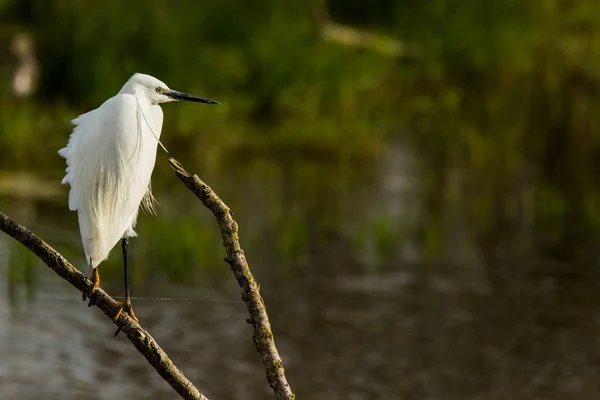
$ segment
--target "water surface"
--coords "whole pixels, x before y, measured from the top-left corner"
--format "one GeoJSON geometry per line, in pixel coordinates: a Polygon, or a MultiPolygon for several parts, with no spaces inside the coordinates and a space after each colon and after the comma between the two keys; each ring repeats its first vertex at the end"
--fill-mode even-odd
{"type": "MultiPolygon", "coordinates": [[[[497,223],[499,218],[490,211],[486,229],[474,230],[465,211],[449,206],[444,196],[422,183],[437,174],[402,144],[395,144],[374,164],[333,163],[306,157],[248,161],[216,171],[209,169],[200,174],[232,208],[240,226],[241,243],[264,296],[289,381],[299,399],[551,399],[596,398],[600,393],[600,345],[599,282],[595,237],[586,236],[586,240],[560,240],[542,246],[535,238],[545,235],[544,229],[520,216],[509,223],[497,223]]],[[[132,242],[133,293],[135,310],[141,322],[196,386],[211,399],[272,399],[259,356],[255,350],[244,304],[240,302],[239,290],[223,258],[217,227],[210,213],[173,177],[157,183],[154,193],[161,204],[158,218],[141,215],[138,228],[139,237],[132,242]]],[[[0,239],[0,399],[172,399],[176,396],[123,335],[112,339],[115,327],[98,309],[88,309],[81,295],[5,234],[0,239]]],[[[66,211],[66,201],[33,201],[4,197],[0,202],[1,209],[33,230],[85,271],[75,215],[66,211]]],[[[100,270],[103,288],[116,296],[122,295],[121,257],[117,247],[100,270]]],[[[167,161],[158,159],[158,173],[168,177],[167,161]]],[[[475,190],[462,193],[468,198],[479,196],[475,190]]]]}

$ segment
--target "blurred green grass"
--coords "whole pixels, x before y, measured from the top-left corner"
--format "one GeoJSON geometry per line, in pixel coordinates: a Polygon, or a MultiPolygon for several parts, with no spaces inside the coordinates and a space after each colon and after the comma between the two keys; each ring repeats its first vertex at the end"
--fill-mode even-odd
{"type": "MultiPolygon", "coordinates": [[[[299,160],[293,185],[316,196],[332,180],[343,180],[354,175],[343,171],[374,164],[393,140],[403,139],[418,156],[424,209],[420,228],[427,252],[440,255],[449,244],[443,233],[448,213],[465,213],[470,229],[483,236],[499,226],[529,219],[542,226],[548,241],[560,240],[574,229],[600,231],[599,193],[596,178],[600,164],[600,99],[600,3],[592,0],[527,2],[513,0],[400,2],[381,0],[368,4],[357,1],[329,1],[329,10],[333,20],[395,38],[418,49],[416,58],[400,59],[323,40],[308,3],[256,1],[250,4],[234,0],[200,4],[190,1],[71,2],[52,0],[46,2],[2,0],[0,4],[0,40],[7,45],[15,32],[26,31],[33,35],[42,69],[41,87],[33,99],[15,101],[5,89],[0,97],[3,114],[0,120],[0,168],[4,170],[30,170],[57,180],[65,166],[55,152],[65,144],[70,131],[69,120],[115,94],[133,71],[151,73],[172,87],[221,101],[217,108],[182,104],[165,106],[164,144],[192,170],[201,170],[206,176],[230,169],[230,163],[260,165],[263,176],[277,176],[290,167],[288,160],[299,160]],[[308,184],[328,170],[323,183],[308,184]]],[[[278,222],[290,229],[280,236],[279,249],[293,257],[309,238],[306,217],[312,208],[307,206],[299,214],[278,222]]],[[[401,233],[388,226],[384,216],[369,229],[379,247],[387,252],[401,233]]],[[[157,169],[152,184],[160,188],[171,172],[166,169],[157,169]]],[[[0,84],[8,87],[11,70],[6,64],[0,71],[0,84]]],[[[183,239],[178,254],[189,252],[192,245],[183,239]]]]}

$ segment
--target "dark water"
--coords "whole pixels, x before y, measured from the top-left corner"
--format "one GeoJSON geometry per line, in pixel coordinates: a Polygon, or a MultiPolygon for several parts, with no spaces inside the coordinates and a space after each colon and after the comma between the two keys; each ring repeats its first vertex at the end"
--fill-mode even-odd
{"type": "MultiPolygon", "coordinates": [[[[240,225],[242,244],[266,302],[278,346],[293,390],[300,399],[590,399],[600,397],[600,299],[597,248],[594,238],[573,236],[544,246],[534,239],[546,233],[520,214],[515,224],[491,223],[485,231],[473,231],[465,215],[445,208],[422,185],[428,170],[400,145],[390,147],[378,163],[332,165],[321,160],[281,158],[270,163],[258,160],[216,171],[208,169],[200,174],[230,204],[240,225]]],[[[141,322],[197,387],[211,399],[272,399],[259,357],[254,348],[236,283],[222,259],[224,254],[213,219],[182,185],[170,178],[154,186],[161,205],[158,219],[141,215],[132,255],[134,308],[141,322]]],[[[123,336],[112,338],[115,326],[96,309],[88,309],[74,290],[4,234],[0,239],[0,399],[172,399],[177,397],[123,336]]],[[[75,263],[83,266],[75,217],[61,200],[33,202],[10,198],[1,200],[2,209],[35,231],[75,263]]],[[[116,295],[123,294],[119,251],[114,251],[100,270],[103,288],[116,295]]],[[[157,164],[158,176],[170,177],[164,159],[157,164]]]]}

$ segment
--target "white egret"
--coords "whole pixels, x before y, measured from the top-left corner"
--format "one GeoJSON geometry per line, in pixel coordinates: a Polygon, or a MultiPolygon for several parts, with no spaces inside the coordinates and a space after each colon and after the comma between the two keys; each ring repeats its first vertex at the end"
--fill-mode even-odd
{"type": "Polygon", "coordinates": [[[72,122],[75,126],[70,136],[67,146],[58,152],[66,161],[67,166],[63,184],[70,183],[69,209],[77,212],[81,238],[87,262],[92,269],[93,287],[88,295],[91,304],[91,296],[100,284],[98,265],[107,258],[111,249],[121,240],[124,264],[125,296],[114,322],[124,309],[133,319],[137,320],[132,308],[129,291],[127,261],[128,238],[137,236],[134,230],[140,205],[153,213],[155,201],[152,195],[150,183],[163,123],[163,113],[159,104],[180,100],[213,104],[218,102],[169,89],[166,84],[149,75],[136,73],[126,82],[117,95],[105,101],[100,107],[77,117],[72,122]]]}

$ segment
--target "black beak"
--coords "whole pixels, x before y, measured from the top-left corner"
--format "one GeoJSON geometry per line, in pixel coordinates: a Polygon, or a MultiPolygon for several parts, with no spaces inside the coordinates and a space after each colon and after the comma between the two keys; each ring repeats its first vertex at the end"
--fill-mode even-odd
{"type": "Polygon", "coordinates": [[[216,101],[205,98],[199,97],[184,93],[175,90],[171,90],[163,94],[169,97],[174,98],[172,99],[178,100],[194,102],[213,104],[220,104],[216,101]]]}

